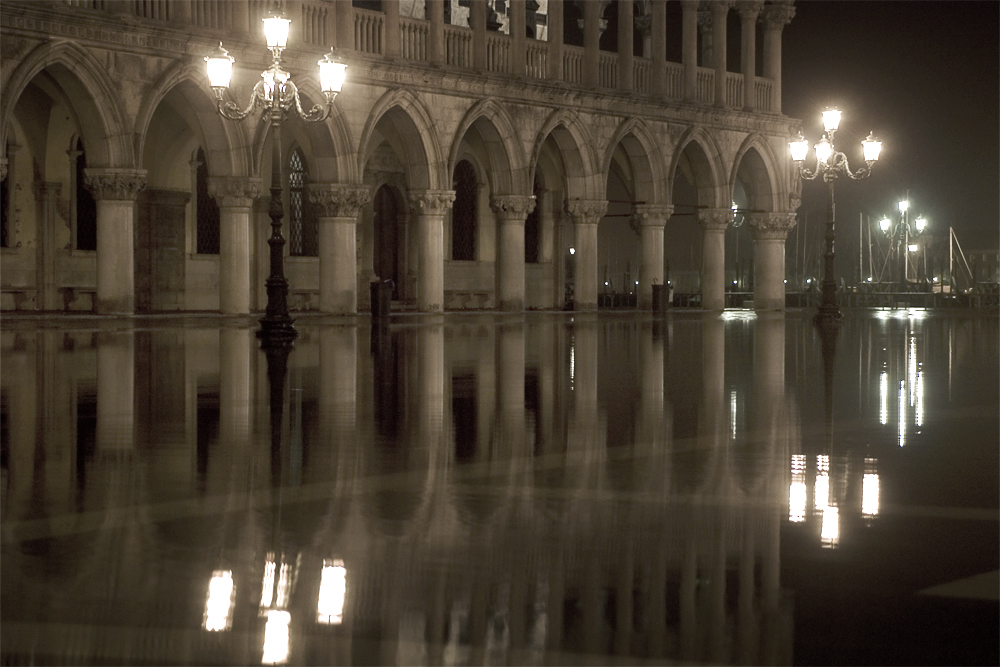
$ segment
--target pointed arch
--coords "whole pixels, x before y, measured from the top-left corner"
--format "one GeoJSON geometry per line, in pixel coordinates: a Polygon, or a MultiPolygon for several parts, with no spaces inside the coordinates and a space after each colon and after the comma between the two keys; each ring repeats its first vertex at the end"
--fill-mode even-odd
{"type": "Polygon", "coordinates": [[[131,130],[123,102],[104,68],[89,51],[74,42],[58,40],[39,45],[20,62],[8,78],[0,97],[0,144],[5,142],[9,123],[19,98],[35,76],[46,69],[69,94],[83,129],[92,167],[136,168],[137,162],[130,140],[131,130]]]}
{"type": "Polygon", "coordinates": [[[758,133],[751,133],[746,138],[737,152],[733,163],[730,178],[730,183],[735,184],[740,173],[746,174],[754,192],[754,201],[750,203],[751,208],[767,211],[775,211],[779,209],[780,188],[778,177],[778,161],[769,143],[758,133]],[[760,162],[756,164],[744,164],[744,160],[752,150],[760,162]],[[753,174],[747,174],[747,169],[751,169],[753,174]]]}
{"type": "Polygon", "coordinates": [[[605,182],[608,177],[615,151],[621,144],[632,165],[636,200],[648,203],[669,203],[669,190],[664,179],[662,160],[652,159],[658,152],[656,142],[645,123],[640,119],[632,117],[626,119],[619,125],[607,147],[602,160],[600,173],[605,182]]]}
{"type": "Polygon", "coordinates": [[[567,198],[580,199],[600,199],[604,197],[605,185],[601,180],[594,150],[595,140],[587,128],[580,120],[579,113],[563,108],[555,111],[548,117],[537,134],[532,150],[529,173],[529,182],[533,182],[534,172],[546,140],[551,135],[561,153],[574,159],[563,160],[566,172],[567,198]]]}
{"type": "MultiPolygon", "coordinates": [[[[698,150],[693,154],[696,179],[702,182],[693,183],[699,193],[699,205],[715,208],[729,208],[731,188],[727,178],[721,151],[711,133],[698,125],[690,128],[682,135],[672,158],[669,173],[669,182],[672,187],[682,160],[689,154],[688,147],[694,145],[698,150]]],[[[671,202],[674,197],[671,191],[671,202]]]]}
{"type": "Polygon", "coordinates": [[[415,189],[450,189],[450,177],[443,159],[440,143],[433,128],[435,124],[425,104],[412,93],[400,87],[388,91],[377,101],[370,113],[361,137],[357,163],[357,173],[362,174],[370,153],[377,147],[369,145],[378,124],[385,118],[396,128],[405,147],[407,164],[406,175],[409,187],[415,189]]]}
{"type": "Polygon", "coordinates": [[[453,171],[460,158],[461,146],[463,140],[474,126],[478,128],[487,148],[487,153],[490,163],[487,175],[491,191],[497,194],[530,194],[531,189],[528,180],[524,150],[514,123],[508,111],[492,97],[479,101],[470,108],[463,117],[455,133],[449,154],[448,165],[449,172],[453,171]]]}

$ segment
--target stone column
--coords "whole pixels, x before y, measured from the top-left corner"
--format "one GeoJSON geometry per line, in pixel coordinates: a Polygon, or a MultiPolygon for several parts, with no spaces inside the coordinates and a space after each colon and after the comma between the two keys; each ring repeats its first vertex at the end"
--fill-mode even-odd
{"type": "Polygon", "coordinates": [[[756,109],[756,22],[763,3],[759,0],[742,0],[736,4],[741,20],[741,61],[744,89],[744,109],[750,111],[756,109]]]}
{"type": "Polygon", "coordinates": [[[633,5],[632,1],[623,1],[618,3],[618,89],[624,91],[632,91],[634,87],[634,58],[633,5]]]}
{"type": "Polygon", "coordinates": [[[509,0],[509,28],[512,49],[510,61],[511,67],[511,74],[515,76],[525,76],[526,70],[526,33],[525,0],[509,0]]]}
{"type": "Polygon", "coordinates": [[[698,24],[698,10],[699,0],[681,0],[682,10],[682,55],[684,90],[684,100],[691,103],[697,99],[697,46],[698,24]]]}
{"type": "Polygon", "coordinates": [[[600,37],[603,30],[602,26],[603,20],[600,15],[602,2],[583,2],[584,55],[584,84],[590,88],[598,88],[600,81],[599,67],[600,57],[600,37]]]}
{"type": "Polygon", "coordinates": [[[319,311],[324,313],[345,314],[356,314],[358,298],[357,233],[357,220],[362,208],[372,200],[369,186],[360,186],[322,183],[309,185],[309,200],[317,206],[319,234],[318,239],[320,278],[319,311]]]}
{"type": "Polygon", "coordinates": [[[754,305],[756,310],[783,310],[785,306],[785,241],[789,232],[796,224],[795,213],[754,213],[749,216],[749,224],[754,243],[754,305]]]}
{"type": "Polygon", "coordinates": [[[713,64],[715,72],[715,106],[727,106],[726,94],[727,72],[726,66],[727,50],[727,15],[731,6],[730,2],[717,0],[709,3],[712,15],[712,27],[713,41],[712,48],[713,64]]]}
{"type": "Polygon", "coordinates": [[[574,311],[597,310],[598,280],[598,250],[597,246],[598,224],[606,211],[608,203],[604,200],[567,200],[566,211],[574,223],[575,270],[574,275],[574,311]]]}
{"type": "Polygon", "coordinates": [[[702,308],[706,310],[721,310],[725,308],[724,276],[725,266],[725,231],[733,216],[732,209],[702,209],[697,211],[697,219],[703,230],[702,301],[702,308]]]}
{"type": "Polygon", "coordinates": [[[470,15],[469,19],[473,32],[473,68],[479,72],[485,72],[487,68],[486,49],[487,32],[486,29],[487,11],[486,0],[471,0],[470,7],[470,15]]]}
{"type": "Polygon", "coordinates": [[[401,37],[399,17],[399,0],[382,0],[382,8],[385,14],[384,31],[384,55],[391,58],[401,57],[401,37]]]}
{"type": "Polygon", "coordinates": [[[107,331],[98,333],[97,366],[97,451],[133,450],[135,437],[135,402],[134,398],[135,370],[135,340],[134,331],[128,329],[123,331],[107,331]]]}
{"type": "Polygon", "coordinates": [[[661,98],[666,97],[666,40],[666,0],[653,0],[651,16],[651,49],[650,56],[652,60],[652,67],[650,92],[654,97],[661,98]]]}
{"type": "Polygon", "coordinates": [[[451,190],[427,190],[410,192],[408,202],[412,217],[417,249],[417,306],[419,311],[439,312],[443,310],[444,295],[443,274],[443,220],[455,200],[455,192],[451,190]]]}
{"type": "Polygon", "coordinates": [[[780,1],[765,5],[761,13],[764,26],[763,37],[764,41],[763,58],[763,76],[771,80],[771,113],[780,113],[782,104],[781,93],[781,83],[782,69],[781,62],[782,54],[781,35],[783,28],[795,15],[795,9],[791,2],[785,1],[780,1]]]}
{"type": "Polygon", "coordinates": [[[56,310],[60,304],[55,275],[55,259],[56,229],[59,218],[58,201],[62,184],[57,182],[34,182],[34,193],[37,206],[36,245],[36,305],[39,310],[56,310]]]}
{"type": "Polygon", "coordinates": [[[524,229],[525,220],[536,204],[534,196],[512,195],[497,195],[490,198],[490,204],[499,221],[499,250],[497,263],[496,302],[498,310],[523,311],[525,298],[525,252],[524,229]]]}
{"type": "Polygon", "coordinates": [[[444,8],[443,4],[444,0],[426,0],[425,9],[430,21],[430,28],[428,50],[428,58],[431,64],[441,65],[445,63],[446,59],[444,32],[444,8]]]}
{"type": "Polygon", "coordinates": [[[251,310],[250,287],[251,227],[251,213],[254,202],[263,191],[260,178],[228,177],[211,177],[208,184],[210,195],[214,197],[219,206],[220,214],[220,256],[219,295],[220,311],[224,314],[248,314],[251,310]]]}
{"type": "Polygon", "coordinates": [[[563,10],[563,0],[549,0],[547,17],[548,25],[548,77],[553,80],[559,81],[563,80],[563,43],[564,39],[563,28],[564,15],[563,10]]]}
{"type": "Polygon", "coordinates": [[[498,323],[497,332],[497,378],[500,415],[500,437],[499,448],[503,461],[525,456],[524,446],[525,438],[525,407],[524,403],[525,365],[525,338],[523,318],[518,318],[498,323]]]}
{"type": "Polygon", "coordinates": [[[644,205],[635,205],[633,215],[640,229],[641,257],[639,272],[639,308],[647,310],[652,308],[652,285],[664,285],[664,229],[666,221],[672,215],[673,207],[668,205],[644,205]]]}
{"type": "Polygon", "coordinates": [[[85,173],[85,184],[93,193],[96,201],[97,225],[97,296],[96,311],[101,314],[133,314],[135,307],[134,272],[134,214],[136,199],[146,182],[146,170],[104,168],[86,168],[85,173]]]}

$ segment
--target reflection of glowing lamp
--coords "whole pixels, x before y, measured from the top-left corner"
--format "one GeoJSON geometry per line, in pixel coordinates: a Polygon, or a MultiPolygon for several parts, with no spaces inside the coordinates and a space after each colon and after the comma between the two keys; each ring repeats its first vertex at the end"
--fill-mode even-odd
{"type": "Polygon", "coordinates": [[[839,507],[827,505],[823,511],[823,515],[821,531],[821,539],[823,546],[831,548],[835,546],[839,540],[839,507]]]}
{"type": "Polygon", "coordinates": [[[231,627],[231,613],[234,601],[234,584],[231,571],[215,570],[210,581],[203,624],[204,629],[208,631],[225,631],[231,627]]]}
{"type": "Polygon", "coordinates": [[[336,559],[334,560],[324,560],[317,606],[317,622],[321,624],[342,624],[346,589],[346,569],[342,560],[336,559]]]}
{"type": "Polygon", "coordinates": [[[805,519],[807,499],[807,491],[805,481],[805,477],[806,459],[805,455],[792,455],[791,462],[791,474],[792,480],[789,489],[789,522],[803,522],[805,519]]]}
{"type": "Polygon", "coordinates": [[[868,473],[866,472],[863,477],[862,486],[862,514],[867,518],[872,518],[878,514],[879,508],[879,477],[877,473],[868,473]]]}
{"type": "Polygon", "coordinates": [[[267,614],[267,620],[265,625],[262,664],[278,664],[287,662],[289,651],[289,632],[290,616],[289,612],[281,610],[270,610],[267,614]]]}

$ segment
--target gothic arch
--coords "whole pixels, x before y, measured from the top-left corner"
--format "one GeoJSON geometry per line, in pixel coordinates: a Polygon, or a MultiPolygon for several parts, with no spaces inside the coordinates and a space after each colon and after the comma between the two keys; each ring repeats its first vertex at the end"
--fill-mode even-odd
{"type": "Polygon", "coordinates": [[[620,143],[632,167],[634,194],[635,200],[652,204],[669,203],[669,189],[665,184],[661,161],[652,158],[657,152],[657,145],[644,122],[633,117],[627,119],[620,124],[608,145],[601,166],[602,177],[606,182],[616,150],[620,143]]]}
{"type": "Polygon", "coordinates": [[[730,182],[734,187],[738,177],[748,185],[753,194],[748,193],[751,199],[748,206],[752,209],[767,211],[775,211],[779,209],[780,191],[778,184],[778,163],[770,146],[760,134],[754,133],[746,138],[737,153],[731,171],[730,182]]]}
{"type": "Polygon", "coordinates": [[[468,110],[457,128],[450,152],[448,163],[449,173],[453,171],[461,157],[460,153],[462,144],[470,130],[477,129],[486,149],[486,156],[489,160],[489,168],[486,172],[491,191],[496,194],[530,194],[531,189],[527,179],[523,148],[518,139],[518,134],[508,112],[495,99],[484,99],[476,103],[468,110]]]}
{"type": "MultiPolygon", "coordinates": [[[[684,159],[690,160],[695,181],[694,185],[698,192],[698,206],[713,208],[730,208],[730,188],[726,177],[720,150],[711,134],[701,127],[695,126],[686,131],[679,140],[669,170],[671,187],[684,159]],[[687,150],[692,145],[698,150],[687,150]]],[[[672,191],[670,201],[674,199],[672,191]]]]}
{"type": "Polygon", "coordinates": [[[87,140],[90,167],[136,168],[136,157],[129,142],[130,130],[124,104],[103,67],[90,52],[72,41],[57,41],[40,45],[28,54],[7,79],[0,102],[0,145],[6,141],[7,124],[22,93],[36,75],[45,70],[69,93],[87,140]]]}
{"type": "Polygon", "coordinates": [[[554,111],[546,120],[537,134],[531,155],[529,182],[533,182],[534,171],[546,140],[551,135],[561,154],[570,158],[564,160],[567,199],[600,199],[604,197],[605,185],[600,178],[600,173],[593,150],[595,143],[593,136],[581,121],[578,113],[565,108],[554,111]]]}
{"type": "Polygon", "coordinates": [[[414,190],[431,189],[450,189],[450,177],[443,159],[440,144],[433,129],[434,123],[428,109],[414,94],[402,89],[394,89],[385,93],[375,104],[362,133],[357,168],[359,174],[363,173],[370,154],[377,146],[371,145],[376,128],[385,119],[395,130],[404,150],[400,158],[405,160],[407,185],[414,190]]]}

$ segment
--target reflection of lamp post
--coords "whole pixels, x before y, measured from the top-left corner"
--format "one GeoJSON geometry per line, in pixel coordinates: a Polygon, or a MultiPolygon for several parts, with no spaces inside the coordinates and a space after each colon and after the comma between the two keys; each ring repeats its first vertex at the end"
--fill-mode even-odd
{"type": "Polygon", "coordinates": [[[254,86],[248,106],[241,110],[231,102],[223,101],[224,92],[229,86],[234,60],[220,44],[218,50],[206,58],[209,80],[217,101],[217,110],[225,119],[241,121],[260,106],[270,121],[272,132],[272,161],[269,214],[271,218],[272,235],[268,242],[270,246],[270,274],[266,282],[267,304],[258,337],[274,341],[294,339],[297,335],[288,312],[287,300],[288,284],[283,271],[283,253],[285,242],[281,234],[283,207],[281,198],[280,143],[281,124],[294,105],[295,112],[306,122],[318,122],[329,118],[333,102],[344,81],[346,65],[333,61],[332,52],[319,61],[321,88],[326,100],[325,106],[316,105],[308,111],[303,110],[297,88],[286,71],[281,68],[281,53],[287,42],[289,22],[279,11],[263,19],[265,36],[273,58],[271,66],[261,74],[262,79],[254,86]]]}
{"type": "Polygon", "coordinates": [[[898,221],[894,223],[887,217],[882,219],[879,224],[880,229],[889,240],[889,256],[895,255],[894,269],[897,275],[897,282],[904,290],[908,282],[908,263],[909,253],[918,249],[910,243],[910,236],[918,236],[926,229],[927,220],[921,217],[911,223],[909,219],[909,201],[901,200],[898,205],[900,215],[898,221]]]}
{"type": "Polygon", "coordinates": [[[834,200],[834,183],[839,174],[842,173],[855,180],[869,176],[872,165],[878,158],[882,142],[877,142],[871,134],[862,143],[866,165],[855,172],[850,171],[846,156],[834,148],[833,141],[834,135],[839,126],[841,112],[834,108],[823,112],[823,119],[825,134],[815,147],[816,159],[816,168],[811,172],[802,165],[810,146],[800,133],[789,145],[793,159],[798,167],[800,176],[806,180],[815,180],[821,173],[828,186],[828,213],[825,239],[826,245],[824,260],[824,277],[822,283],[822,298],[817,317],[820,320],[837,319],[841,317],[837,302],[834,272],[835,207],[834,200]]]}

